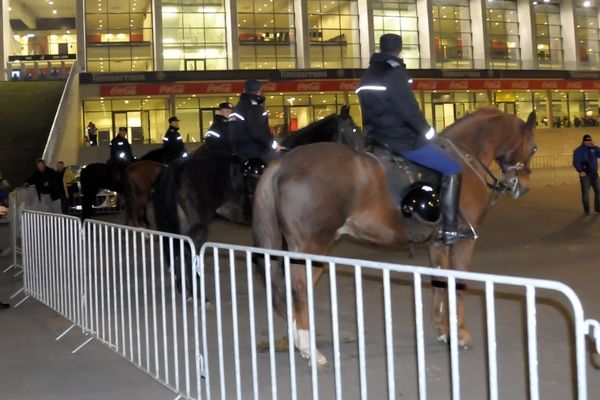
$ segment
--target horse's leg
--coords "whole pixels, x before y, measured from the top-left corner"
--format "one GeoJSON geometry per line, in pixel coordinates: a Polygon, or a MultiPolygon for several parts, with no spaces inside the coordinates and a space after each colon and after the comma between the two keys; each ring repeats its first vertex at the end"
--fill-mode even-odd
{"type": "MultiPolygon", "coordinates": [[[[432,283],[433,289],[433,299],[432,318],[434,326],[437,331],[437,340],[447,342],[449,333],[449,328],[447,310],[447,291],[444,285],[437,285],[434,280],[432,283]]],[[[434,268],[440,268],[447,269],[449,265],[448,252],[447,247],[439,243],[434,243],[429,246],[429,251],[430,265],[434,268]]]]}
{"type": "MultiPolygon", "coordinates": [[[[472,257],[476,241],[462,241],[453,245],[450,250],[450,266],[454,269],[464,271],[468,270],[472,257]]],[[[458,333],[459,345],[465,347],[470,347],[472,344],[472,336],[465,323],[464,306],[465,292],[467,288],[463,288],[457,291],[457,311],[458,333]]]]}
{"type": "MultiPolygon", "coordinates": [[[[307,284],[307,272],[305,264],[290,264],[291,278],[291,283],[293,294],[293,321],[294,343],[300,352],[302,357],[309,360],[311,356],[310,341],[310,327],[307,284]]],[[[330,240],[319,241],[319,243],[304,244],[300,250],[294,246],[290,245],[291,251],[304,252],[314,254],[326,254],[333,243],[334,235],[332,234],[330,240]]],[[[313,278],[311,284],[316,285],[323,272],[321,267],[312,266],[312,270],[313,278]]],[[[316,361],[317,366],[323,366],[328,363],[327,358],[317,349],[315,349],[316,361]]]]}

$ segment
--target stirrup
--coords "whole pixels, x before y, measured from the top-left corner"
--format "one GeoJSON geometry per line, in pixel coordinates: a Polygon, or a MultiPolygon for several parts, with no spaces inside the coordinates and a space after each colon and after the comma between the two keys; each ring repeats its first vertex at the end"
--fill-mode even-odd
{"type": "Polygon", "coordinates": [[[462,240],[474,240],[478,238],[473,230],[466,231],[462,231],[458,229],[447,230],[443,229],[441,237],[442,241],[445,245],[451,245],[456,243],[462,240]]]}

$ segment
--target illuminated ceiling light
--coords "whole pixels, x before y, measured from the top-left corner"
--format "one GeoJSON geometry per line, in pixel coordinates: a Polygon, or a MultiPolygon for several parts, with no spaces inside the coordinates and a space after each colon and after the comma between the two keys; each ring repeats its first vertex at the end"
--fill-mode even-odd
{"type": "Polygon", "coordinates": [[[57,14],[57,10],[52,10],[53,15],[54,14],[57,14]]]}
{"type": "Polygon", "coordinates": [[[591,6],[591,2],[589,1],[584,1],[583,4],[584,7],[589,7],[591,6]]]}

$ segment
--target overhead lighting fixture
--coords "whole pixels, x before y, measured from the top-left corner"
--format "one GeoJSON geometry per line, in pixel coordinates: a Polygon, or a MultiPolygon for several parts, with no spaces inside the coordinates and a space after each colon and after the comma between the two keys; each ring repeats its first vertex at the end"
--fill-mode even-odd
{"type": "Polygon", "coordinates": [[[53,15],[54,14],[57,14],[57,10],[52,10],[53,15]]]}
{"type": "Polygon", "coordinates": [[[591,6],[591,2],[589,1],[584,1],[583,4],[584,7],[589,7],[591,6]]]}

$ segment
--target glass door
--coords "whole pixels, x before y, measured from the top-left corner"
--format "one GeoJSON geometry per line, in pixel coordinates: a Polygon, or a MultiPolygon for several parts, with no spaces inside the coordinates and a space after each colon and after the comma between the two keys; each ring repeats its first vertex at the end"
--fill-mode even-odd
{"type": "Polygon", "coordinates": [[[455,105],[452,103],[438,103],[434,105],[433,115],[434,123],[434,128],[439,132],[448,126],[455,122],[456,117],[455,112],[455,105]]]}
{"type": "Polygon", "coordinates": [[[206,69],[205,66],[205,60],[203,59],[186,59],[185,62],[185,70],[188,71],[202,71],[206,69]]]}
{"type": "Polygon", "coordinates": [[[143,125],[146,125],[149,129],[149,112],[133,111],[115,111],[113,114],[113,132],[117,133],[120,127],[125,127],[127,130],[127,137],[130,143],[143,143],[144,137],[144,129],[143,125]],[[144,119],[146,123],[142,123],[144,119]],[[144,118],[141,117],[143,113],[144,118]]]}
{"type": "Polygon", "coordinates": [[[213,122],[215,114],[217,113],[218,109],[214,108],[201,108],[200,111],[200,140],[204,142],[204,136],[207,130],[209,129],[213,122]]]}

